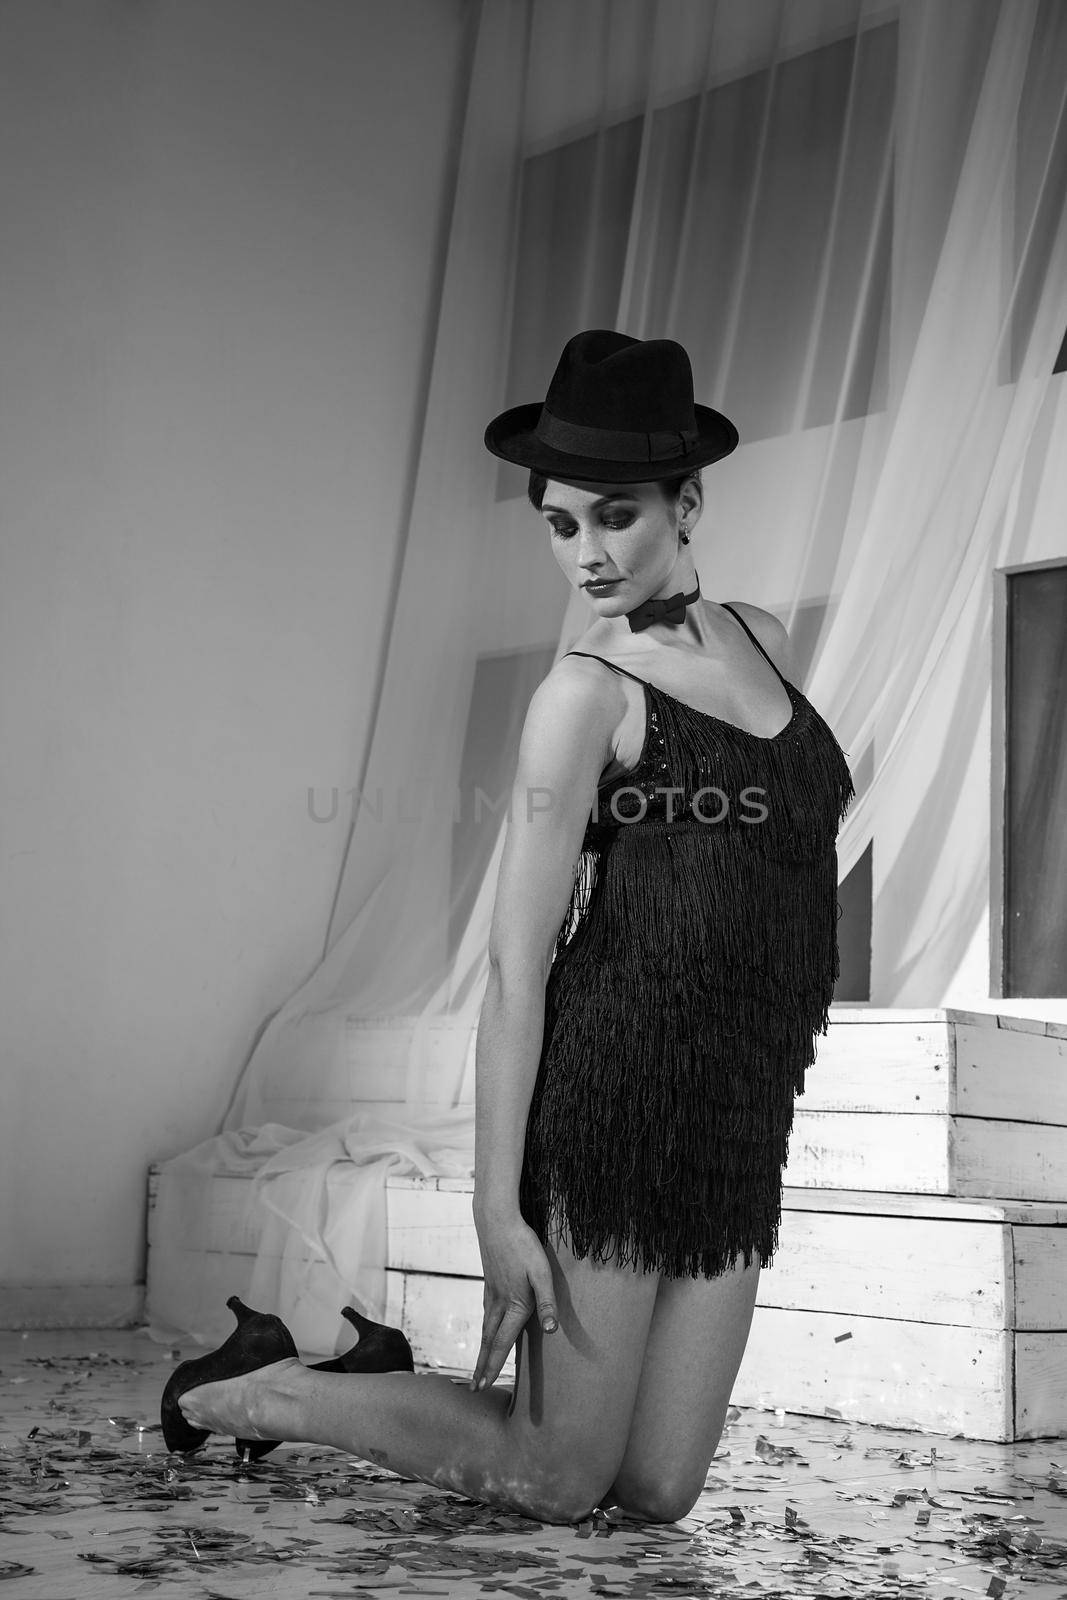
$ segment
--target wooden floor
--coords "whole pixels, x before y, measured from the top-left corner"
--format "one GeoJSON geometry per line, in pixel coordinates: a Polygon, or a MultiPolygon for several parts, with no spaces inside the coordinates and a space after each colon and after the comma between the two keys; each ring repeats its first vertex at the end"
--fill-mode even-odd
{"type": "MultiPolygon", "coordinates": [[[[252,1469],[237,1466],[230,1440],[215,1441],[193,1458],[168,1457],[158,1429],[158,1398],[176,1357],[138,1331],[0,1333],[3,1600],[83,1600],[124,1595],[236,1597],[394,1595],[647,1596],[795,1597],[990,1596],[1034,1600],[1067,1596],[1067,1439],[1001,1446],[756,1410],[733,1412],[702,1497],[690,1518],[669,1527],[627,1525],[602,1518],[571,1530],[542,1526],[379,1471],[334,1450],[286,1447],[252,1469]]],[[[189,1346],[177,1358],[204,1353],[189,1346]]]]}

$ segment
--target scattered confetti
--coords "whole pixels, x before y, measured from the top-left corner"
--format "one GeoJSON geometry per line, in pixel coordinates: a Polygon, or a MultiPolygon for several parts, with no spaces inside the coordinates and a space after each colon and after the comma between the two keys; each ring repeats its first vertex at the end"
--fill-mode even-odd
{"type": "Polygon", "coordinates": [[[34,1578],[34,1592],[68,1600],[87,1590],[197,1600],[250,1600],[262,1593],[343,1600],[362,1595],[443,1595],[452,1600],[511,1595],[523,1600],[600,1596],[608,1600],[878,1600],[1067,1600],[1067,1469],[1049,1453],[1049,1441],[1000,1446],[864,1427],[825,1407],[821,1418],[732,1407],[703,1492],[689,1516],[671,1525],[643,1523],[612,1507],[599,1508],[577,1526],[560,1528],[464,1498],[331,1450],[305,1446],[280,1450],[260,1463],[240,1463],[229,1439],[215,1439],[192,1457],[167,1454],[154,1417],[172,1357],[127,1332],[110,1338],[117,1355],[88,1348],[85,1334],[1,1335],[7,1409],[0,1438],[0,1532],[21,1538],[20,1557],[0,1563],[0,1580],[34,1578]]]}

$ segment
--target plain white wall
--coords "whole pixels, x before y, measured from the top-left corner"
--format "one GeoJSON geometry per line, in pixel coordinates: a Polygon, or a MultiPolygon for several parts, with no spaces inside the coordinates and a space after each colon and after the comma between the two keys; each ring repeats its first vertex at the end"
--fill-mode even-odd
{"type": "Polygon", "coordinates": [[[345,828],[311,821],[306,791],[356,782],[418,420],[439,268],[468,7],[455,0],[10,0],[0,11],[0,562],[0,816],[0,1034],[5,1107],[0,1130],[0,1285],[132,1285],[142,1278],[146,1167],[212,1134],[258,1028],[320,959],[345,828]]]}

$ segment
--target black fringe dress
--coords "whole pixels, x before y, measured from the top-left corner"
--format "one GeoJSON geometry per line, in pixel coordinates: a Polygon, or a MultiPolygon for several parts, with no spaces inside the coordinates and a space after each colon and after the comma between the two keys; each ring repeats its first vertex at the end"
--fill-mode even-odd
{"type": "MultiPolygon", "coordinates": [[[[854,790],[850,769],[829,727],[804,695],[775,669],[792,703],[792,716],[780,733],[764,738],[682,703],[645,679],[646,737],[638,767],[600,786],[577,865],[571,903],[558,935],[546,989],[543,1046],[528,1115],[520,1190],[522,1214],[543,1240],[561,1226],[575,1254],[679,1277],[718,1276],[738,1259],[769,1265],[778,1244],[782,1182],[796,1095],[815,1056],[815,1034],[824,1033],[839,967],[836,837],[854,790]]],[[[728,607],[766,659],[771,659],[738,614],[728,607]]]]}

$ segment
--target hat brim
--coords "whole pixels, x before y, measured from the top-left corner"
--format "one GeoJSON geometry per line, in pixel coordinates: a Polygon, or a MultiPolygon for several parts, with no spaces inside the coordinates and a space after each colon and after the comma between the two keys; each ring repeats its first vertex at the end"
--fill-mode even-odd
{"type": "Polygon", "coordinates": [[[485,431],[484,440],[487,449],[497,457],[564,482],[574,480],[602,483],[649,482],[681,475],[717,461],[732,452],[740,442],[737,428],[726,416],[710,407],[694,405],[698,434],[698,444],[687,454],[651,460],[627,461],[599,459],[565,453],[542,442],[535,430],[543,409],[539,402],[511,408],[492,420],[485,431]]]}

